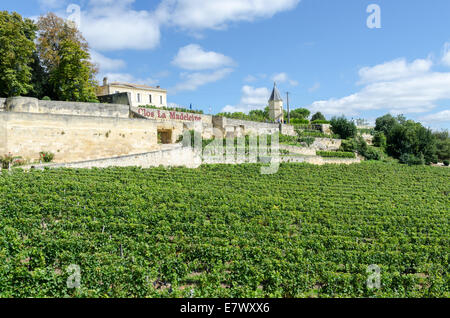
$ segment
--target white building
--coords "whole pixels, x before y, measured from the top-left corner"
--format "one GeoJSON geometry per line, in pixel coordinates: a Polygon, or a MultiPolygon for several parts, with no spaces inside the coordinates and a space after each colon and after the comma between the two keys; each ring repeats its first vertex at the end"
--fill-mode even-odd
{"type": "Polygon", "coordinates": [[[150,105],[158,107],[167,107],[167,90],[159,88],[160,86],[153,87],[145,85],[134,84],[121,82],[114,82],[108,83],[108,79],[104,77],[103,85],[98,88],[97,96],[102,96],[120,93],[130,93],[132,106],[141,106],[150,105]]]}

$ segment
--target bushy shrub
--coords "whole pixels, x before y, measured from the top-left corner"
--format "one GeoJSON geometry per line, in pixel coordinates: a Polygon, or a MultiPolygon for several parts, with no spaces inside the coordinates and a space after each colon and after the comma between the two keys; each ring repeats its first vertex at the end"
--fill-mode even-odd
{"type": "Polygon", "coordinates": [[[357,129],[356,125],[352,122],[348,120],[343,116],[338,118],[334,117],[331,121],[331,129],[335,134],[339,135],[341,139],[346,139],[350,138],[355,137],[357,133],[357,129]]]}
{"type": "Polygon", "coordinates": [[[312,122],[317,121],[326,121],[326,119],[324,115],[320,112],[318,112],[314,114],[311,119],[312,122]]]}
{"type": "Polygon", "coordinates": [[[374,134],[373,143],[374,146],[379,147],[385,149],[387,144],[387,139],[384,133],[380,131],[374,134]]]}
{"type": "Polygon", "coordinates": [[[421,154],[417,156],[413,154],[407,153],[405,153],[401,155],[399,159],[400,163],[402,163],[410,165],[410,166],[415,165],[423,165],[426,163],[424,158],[423,154],[421,154]]]}
{"type": "Polygon", "coordinates": [[[54,158],[54,154],[50,152],[40,152],[40,160],[43,162],[47,163],[52,162],[54,158]]]}
{"type": "Polygon", "coordinates": [[[47,96],[44,96],[42,99],[42,100],[47,101],[51,101],[51,98],[47,96]]]}
{"type": "Polygon", "coordinates": [[[301,125],[305,124],[305,125],[309,124],[309,120],[305,119],[295,118],[291,118],[290,121],[291,124],[297,124],[301,125]]]}
{"type": "Polygon", "coordinates": [[[357,151],[358,147],[358,144],[355,138],[351,138],[353,139],[343,140],[341,145],[340,150],[344,152],[353,152],[357,151]]]}
{"type": "Polygon", "coordinates": [[[303,136],[299,138],[299,140],[301,143],[305,143],[309,148],[315,141],[315,138],[310,136],[303,136]]]}
{"type": "Polygon", "coordinates": [[[358,138],[354,138],[347,140],[343,140],[339,151],[350,152],[356,152],[368,160],[381,160],[384,158],[384,154],[382,150],[368,145],[366,141],[360,136],[356,137],[358,138]]]}
{"type": "Polygon", "coordinates": [[[443,162],[445,166],[449,166],[450,164],[450,160],[444,160],[443,162]]]}
{"type": "Polygon", "coordinates": [[[9,153],[0,157],[0,161],[2,169],[9,169],[13,162],[14,158],[11,153],[9,153]]]}
{"type": "MultiPolygon", "coordinates": [[[[386,137],[386,152],[391,156],[397,159],[402,163],[411,164],[429,164],[436,161],[439,155],[437,153],[437,139],[430,129],[425,128],[422,124],[407,119],[402,115],[395,117],[388,114],[377,119],[375,130],[379,133],[383,133],[386,137]]],[[[442,151],[446,147],[441,147],[442,151]]],[[[383,143],[381,139],[379,143],[383,143]]]]}
{"type": "Polygon", "coordinates": [[[324,120],[315,120],[310,123],[312,124],[330,124],[330,121],[324,120]]]}
{"type": "Polygon", "coordinates": [[[371,146],[368,146],[366,150],[360,155],[362,155],[368,160],[381,160],[384,158],[384,154],[381,150],[371,146]]]}
{"type": "Polygon", "coordinates": [[[435,136],[436,140],[436,152],[437,158],[435,158],[442,161],[445,160],[450,160],[450,140],[448,130],[444,130],[446,131],[434,132],[433,135],[435,136]]]}
{"type": "Polygon", "coordinates": [[[355,153],[351,152],[342,152],[324,151],[318,151],[317,150],[316,155],[323,157],[334,158],[356,158],[356,157],[355,153]]]}

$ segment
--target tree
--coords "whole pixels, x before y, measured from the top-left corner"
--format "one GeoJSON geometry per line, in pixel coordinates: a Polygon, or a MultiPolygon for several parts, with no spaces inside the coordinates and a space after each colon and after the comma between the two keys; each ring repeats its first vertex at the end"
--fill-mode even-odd
{"type": "Polygon", "coordinates": [[[387,139],[384,133],[380,131],[376,131],[373,138],[373,145],[380,148],[385,149],[387,143],[387,139]]]}
{"type": "Polygon", "coordinates": [[[95,85],[93,75],[88,60],[89,54],[82,49],[78,44],[70,40],[63,40],[58,53],[59,65],[50,74],[50,84],[55,88],[55,92],[59,100],[72,101],[92,102],[97,100],[95,92],[95,85]]]}
{"type": "Polygon", "coordinates": [[[30,65],[33,61],[33,52],[36,48],[34,43],[36,28],[31,19],[24,19],[17,13],[10,13],[6,11],[0,11],[0,96],[14,96],[25,95],[33,88],[31,82],[32,75],[30,65]]]}
{"type": "Polygon", "coordinates": [[[392,131],[393,127],[399,123],[398,117],[397,119],[392,116],[393,115],[388,114],[383,116],[376,119],[376,123],[375,130],[376,131],[384,133],[385,136],[388,136],[390,131],[392,131]]]}
{"type": "Polygon", "coordinates": [[[427,164],[436,161],[436,138],[431,131],[431,130],[424,127],[422,125],[411,120],[406,120],[402,115],[396,119],[388,116],[381,117],[385,119],[376,122],[382,123],[383,128],[382,129],[386,131],[386,150],[389,155],[400,160],[400,162],[408,164],[427,164]]]}
{"type": "Polygon", "coordinates": [[[311,120],[311,121],[315,121],[319,120],[322,121],[326,121],[326,119],[324,115],[320,112],[315,113],[312,117],[311,120]]]}
{"type": "Polygon", "coordinates": [[[335,134],[339,135],[341,139],[346,139],[350,138],[355,137],[357,133],[357,129],[356,125],[352,122],[348,120],[343,116],[338,118],[337,117],[333,117],[331,121],[331,129],[335,134]]]}
{"type": "MultiPolygon", "coordinates": [[[[37,42],[37,52],[43,68],[47,75],[49,84],[46,94],[54,99],[58,99],[80,101],[96,101],[95,90],[97,83],[94,76],[98,73],[97,67],[90,62],[90,56],[88,44],[80,32],[72,24],[68,24],[66,21],[52,13],[48,14],[39,18],[37,25],[39,29],[39,36],[37,42]],[[76,89],[73,93],[68,91],[68,89],[76,89]],[[76,58],[68,56],[75,53],[76,58]],[[71,79],[75,82],[70,83],[71,79]]],[[[45,80],[43,84],[45,86],[45,80]]]]}
{"type": "Polygon", "coordinates": [[[290,112],[290,118],[293,119],[306,119],[309,117],[310,113],[310,112],[308,109],[304,108],[297,108],[299,109],[295,109],[290,112]]]}
{"type": "Polygon", "coordinates": [[[440,161],[450,160],[450,141],[448,129],[444,131],[438,132],[433,133],[436,139],[436,151],[437,159],[442,160],[440,161]]]}

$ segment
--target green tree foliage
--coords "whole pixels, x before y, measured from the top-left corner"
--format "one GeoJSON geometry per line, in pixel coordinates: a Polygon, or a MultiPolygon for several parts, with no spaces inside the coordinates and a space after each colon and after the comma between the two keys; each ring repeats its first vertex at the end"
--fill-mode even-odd
{"type": "Polygon", "coordinates": [[[449,160],[450,160],[450,141],[449,134],[448,130],[444,130],[446,131],[436,132],[432,135],[434,135],[436,139],[436,154],[438,159],[442,161],[449,160]]]}
{"type": "Polygon", "coordinates": [[[324,115],[320,112],[315,113],[312,117],[311,120],[312,121],[326,121],[326,119],[324,115]]]}
{"type": "Polygon", "coordinates": [[[436,139],[431,130],[424,127],[422,125],[411,120],[406,120],[404,116],[394,117],[390,115],[386,115],[377,119],[375,130],[378,132],[382,132],[386,137],[386,150],[389,155],[397,159],[402,163],[413,165],[420,164],[427,164],[436,161],[436,139]]]}
{"type": "Polygon", "coordinates": [[[386,148],[387,140],[385,134],[381,131],[376,131],[373,138],[373,142],[374,146],[384,149],[386,148]]]}
{"type": "Polygon", "coordinates": [[[382,160],[385,156],[382,150],[368,145],[362,136],[358,136],[347,140],[343,140],[341,146],[340,150],[344,152],[356,152],[368,160],[382,160]]]}
{"type": "Polygon", "coordinates": [[[234,119],[245,120],[250,121],[265,122],[269,121],[269,107],[267,107],[263,110],[253,110],[246,114],[242,112],[233,112],[235,113],[225,112],[217,114],[217,116],[222,116],[228,118],[234,119]]]}
{"type": "Polygon", "coordinates": [[[95,92],[95,80],[90,67],[89,58],[89,54],[85,51],[76,43],[70,40],[64,40],[61,44],[59,52],[58,51],[60,61],[56,68],[50,73],[50,83],[54,90],[59,100],[72,101],[91,102],[97,100],[95,92]]]}
{"type": "Polygon", "coordinates": [[[30,65],[33,61],[33,53],[35,49],[34,41],[35,37],[36,27],[31,19],[24,19],[17,13],[10,13],[6,11],[0,11],[0,96],[17,96],[26,94],[33,89],[31,82],[32,78],[32,74],[30,65]]]}
{"type": "Polygon", "coordinates": [[[399,117],[396,118],[389,114],[383,116],[376,119],[376,124],[375,131],[382,132],[386,136],[388,136],[390,132],[391,132],[393,128],[399,121],[399,117]]]}
{"type": "Polygon", "coordinates": [[[290,118],[293,119],[297,119],[304,120],[308,118],[310,114],[310,112],[308,109],[304,108],[297,108],[299,109],[295,109],[290,112],[290,118]]]}
{"type": "Polygon", "coordinates": [[[97,86],[95,76],[98,71],[95,65],[90,62],[89,44],[88,44],[78,29],[61,18],[52,13],[46,15],[40,17],[37,23],[39,31],[39,36],[37,40],[37,51],[40,61],[40,67],[36,66],[38,72],[44,71],[44,75],[41,76],[42,94],[50,97],[54,100],[62,100],[88,102],[86,101],[97,102],[95,91],[97,86]]]}
{"type": "Polygon", "coordinates": [[[356,125],[352,122],[348,120],[343,116],[341,117],[333,117],[330,123],[331,123],[331,129],[335,134],[339,135],[341,139],[346,139],[350,138],[355,137],[357,133],[357,129],[356,125]]]}

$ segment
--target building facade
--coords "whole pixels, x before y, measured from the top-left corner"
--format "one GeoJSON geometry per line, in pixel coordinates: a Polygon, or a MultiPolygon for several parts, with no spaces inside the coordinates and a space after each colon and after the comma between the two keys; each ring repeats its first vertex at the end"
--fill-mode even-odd
{"type": "Polygon", "coordinates": [[[136,107],[141,106],[150,105],[158,107],[167,107],[167,90],[161,89],[159,86],[155,87],[148,86],[121,82],[113,82],[109,83],[107,78],[104,78],[103,85],[99,87],[97,92],[97,96],[102,96],[115,94],[120,93],[128,93],[130,94],[132,106],[136,107]]]}
{"type": "Polygon", "coordinates": [[[284,122],[284,118],[283,101],[277,88],[276,83],[274,83],[274,87],[271,95],[269,101],[269,115],[270,119],[276,122],[280,122],[282,123],[284,122]]]}

